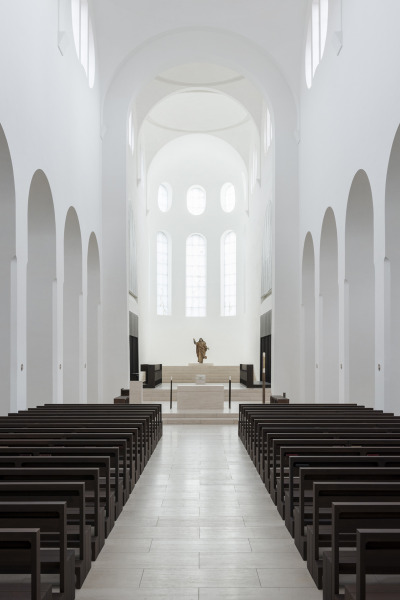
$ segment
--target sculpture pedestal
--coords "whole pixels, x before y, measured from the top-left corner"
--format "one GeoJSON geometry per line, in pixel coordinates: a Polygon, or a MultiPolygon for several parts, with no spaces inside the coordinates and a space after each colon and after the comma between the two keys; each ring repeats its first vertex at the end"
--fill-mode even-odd
{"type": "Polygon", "coordinates": [[[194,410],[210,410],[223,411],[224,407],[224,385],[203,385],[199,386],[193,385],[177,385],[177,411],[194,410]]]}
{"type": "Polygon", "coordinates": [[[143,382],[141,381],[131,381],[130,384],[129,403],[132,404],[139,404],[143,403],[143,382]]]}

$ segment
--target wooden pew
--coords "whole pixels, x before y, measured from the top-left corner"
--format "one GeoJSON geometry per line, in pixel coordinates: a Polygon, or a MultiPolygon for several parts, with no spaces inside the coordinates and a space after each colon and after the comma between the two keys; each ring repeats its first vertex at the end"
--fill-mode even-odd
{"type": "Polygon", "coordinates": [[[388,583],[366,584],[366,578],[367,574],[382,574],[391,575],[400,573],[400,529],[358,529],[356,536],[356,585],[345,585],[344,600],[381,600],[398,600],[400,596],[400,583],[388,583]]]}
{"type": "MultiPolygon", "coordinates": [[[[113,514],[115,514],[115,498],[110,489],[110,457],[102,456],[24,456],[19,455],[15,456],[11,454],[7,456],[1,455],[1,451],[5,449],[0,447],[0,467],[35,468],[39,468],[58,469],[63,468],[73,470],[77,467],[80,468],[90,468],[98,470],[100,479],[99,495],[100,503],[105,508],[104,519],[104,530],[107,538],[114,524],[113,514]]],[[[96,511],[95,507],[88,507],[88,515],[96,511]]]]}
{"type": "MultiPolygon", "coordinates": [[[[76,587],[80,589],[91,567],[91,533],[89,525],[86,525],[85,502],[85,482],[8,482],[0,481],[0,501],[15,502],[34,502],[65,501],[67,505],[67,547],[77,547],[78,554],[75,558],[76,587]],[[72,509],[77,518],[73,518],[73,525],[69,524],[71,520],[69,513],[72,509]]],[[[50,545],[54,542],[50,541],[50,545]]]]}
{"type": "MultiPolygon", "coordinates": [[[[75,600],[75,559],[73,550],[67,550],[67,508],[65,502],[0,502],[0,528],[25,529],[28,522],[31,527],[38,527],[40,531],[41,546],[40,551],[41,572],[54,574],[58,575],[60,591],[59,600],[75,600]],[[42,541],[46,534],[57,534],[58,538],[57,545],[54,549],[42,549],[42,541]]],[[[29,573],[26,564],[15,564],[11,572],[18,574],[29,573]]],[[[10,573],[10,564],[7,567],[0,565],[0,571],[10,573]]]]}
{"type": "Polygon", "coordinates": [[[283,519],[285,516],[284,506],[285,496],[285,492],[289,486],[289,464],[294,469],[291,475],[293,483],[293,490],[292,494],[294,497],[296,486],[296,465],[307,466],[311,457],[316,457],[320,459],[327,456],[328,466],[336,466],[332,463],[335,456],[351,457],[352,456],[357,457],[364,456],[368,457],[383,456],[400,456],[400,440],[397,440],[397,446],[388,445],[376,446],[358,444],[355,440],[355,445],[341,446],[325,445],[327,446],[281,446],[280,450],[279,473],[274,472],[271,482],[271,497],[275,497],[278,510],[283,519]],[[300,460],[293,460],[290,464],[290,458],[293,456],[300,460]],[[301,461],[302,456],[307,464],[301,461]]]}
{"type": "Polygon", "coordinates": [[[92,560],[96,559],[100,551],[104,545],[105,535],[104,529],[105,523],[105,512],[104,507],[100,506],[100,493],[99,470],[95,468],[83,468],[75,467],[74,469],[66,468],[35,468],[29,467],[27,468],[5,467],[0,463],[0,482],[54,482],[85,482],[86,502],[85,509],[86,521],[93,529],[91,534],[92,554],[92,560]],[[90,497],[86,497],[89,491],[90,497]]]}
{"type": "Polygon", "coordinates": [[[140,462],[137,458],[138,454],[137,449],[137,440],[132,432],[113,429],[111,434],[108,429],[99,429],[95,431],[84,429],[80,430],[75,428],[52,428],[47,427],[39,428],[35,427],[31,429],[25,428],[14,428],[12,433],[0,429],[0,446],[8,446],[19,445],[19,441],[22,441],[24,445],[29,440],[30,445],[43,445],[47,443],[51,444],[53,439],[55,445],[64,445],[66,446],[75,445],[79,446],[82,439],[84,445],[98,445],[98,442],[110,445],[118,445],[119,449],[123,443],[123,447],[121,463],[127,463],[128,471],[127,488],[124,495],[126,501],[136,482],[140,474],[140,462]],[[125,457],[125,447],[126,449],[126,460],[125,457]]]}
{"type": "Polygon", "coordinates": [[[31,575],[31,580],[30,584],[4,581],[0,582],[0,598],[7,600],[53,600],[51,584],[41,583],[40,562],[40,530],[37,528],[23,528],[19,529],[3,528],[0,531],[0,563],[2,572],[7,573],[8,567],[12,573],[16,563],[24,566],[25,571],[31,575]]]}
{"type": "MultiPolygon", "coordinates": [[[[356,546],[356,529],[400,529],[400,503],[341,503],[332,503],[332,550],[323,552],[323,600],[336,600],[339,595],[339,588],[340,574],[352,574],[356,572],[356,564],[357,554],[354,549],[349,549],[348,545],[356,546]]],[[[376,566],[379,574],[379,561],[376,566]]]]}
{"type": "MultiPolygon", "coordinates": [[[[267,453],[265,459],[265,477],[267,477],[267,471],[269,471],[268,484],[265,485],[269,491],[276,489],[276,479],[278,471],[280,467],[280,451],[281,447],[297,446],[303,447],[312,446],[329,446],[338,447],[369,446],[374,447],[385,446],[389,447],[400,446],[400,434],[380,434],[373,433],[365,434],[361,437],[349,432],[332,432],[318,435],[307,432],[298,434],[296,438],[291,438],[286,434],[269,434],[267,438],[267,453]]],[[[276,503],[279,511],[279,498],[276,498],[276,503]]],[[[280,515],[284,518],[284,512],[280,515]]],[[[284,497],[281,501],[284,503],[284,497]]]]}
{"type": "Polygon", "coordinates": [[[332,538],[331,515],[333,502],[400,502],[400,482],[375,482],[315,482],[313,486],[312,507],[313,505],[312,525],[306,526],[307,546],[307,567],[318,588],[322,589],[322,551],[332,547],[332,538]]]}
{"type": "Polygon", "coordinates": [[[105,491],[104,500],[106,508],[106,515],[109,521],[107,525],[108,531],[111,531],[116,519],[122,511],[123,482],[119,474],[119,451],[117,447],[108,447],[88,446],[70,447],[47,445],[49,446],[22,445],[16,446],[0,446],[0,457],[11,456],[29,456],[62,457],[66,459],[74,459],[70,461],[72,465],[78,464],[84,468],[87,464],[86,457],[90,459],[90,466],[93,466],[93,457],[101,459],[108,456],[110,467],[107,471],[107,463],[103,463],[96,462],[97,468],[101,469],[100,474],[105,480],[105,485],[101,484],[101,488],[105,486],[105,491]]]}
{"type": "MultiPolygon", "coordinates": [[[[298,505],[293,509],[294,532],[295,544],[303,559],[306,560],[307,556],[307,542],[305,529],[305,525],[312,524],[311,520],[306,520],[305,515],[305,507],[307,503],[311,513],[307,512],[307,516],[312,513],[312,491],[314,482],[322,481],[331,482],[329,481],[346,482],[361,481],[368,482],[375,481],[379,482],[386,481],[400,481],[400,466],[394,467],[385,466],[394,459],[390,456],[388,461],[382,457],[360,457],[357,459],[351,456],[348,462],[354,466],[347,466],[345,458],[335,457],[336,466],[327,466],[321,462],[319,466],[300,468],[299,479],[299,498],[298,505]]],[[[288,500],[287,508],[291,501],[288,500]]]]}

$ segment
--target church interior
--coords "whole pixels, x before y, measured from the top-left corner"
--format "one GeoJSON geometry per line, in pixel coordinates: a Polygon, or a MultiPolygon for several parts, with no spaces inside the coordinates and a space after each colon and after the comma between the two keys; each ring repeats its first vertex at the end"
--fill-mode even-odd
{"type": "MultiPolygon", "coordinates": [[[[112,475],[99,471],[115,489],[104,503],[104,523],[91,522],[91,556],[62,582],[46,588],[46,577],[30,597],[26,575],[16,579],[18,598],[76,600],[158,600],[288,600],[295,593],[298,600],[361,600],[353,589],[326,582],[325,555],[310,556],[309,534],[299,530],[285,498],[285,474],[292,474],[292,463],[279,445],[264,438],[261,414],[302,422],[303,417],[341,427],[345,411],[358,446],[376,444],[357,458],[367,468],[387,469],[392,455],[390,483],[384,479],[377,502],[400,502],[400,463],[395,456],[399,408],[400,320],[395,308],[400,302],[400,45],[398,0],[146,0],[0,0],[0,508],[7,501],[6,466],[3,447],[29,437],[31,446],[45,446],[46,431],[15,433],[18,419],[31,413],[38,428],[57,415],[59,429],[77,417],[98,422],[98,439],[118,441],[119,459],[112,475]],[[204,395],[206,412],[183,423],[177,417],[180,402],[192,402],[204,395]],[[142,375],[150,365],[162,365],[162,378],[154,390],[142,389],[142,375]],[[118,423],[126,420],[127,433],[102,430],[112,406],[118,423]],[[379,434],[363,426],[371,415],[380,422],[379,434]],[[214,395],[222,413],[216,421],[210,417],[214,395]],[[243,366],[251,366],[247,389],[243,390],[243,366]],[[142,406],[131,403],[136,389],[141,393],[142,406]],[[269,396],[291,404],[272,407],[269,396]],[[371,467],[365,456],[380,457],[371,467]],[[130,389],[131,404],[123,405],[130,389]]],[[[14,597],[1,576],[6,545],[0,517],[0,600],[14,597]]],[[[400,595],[398,579],[395,583],[371,598],[391,600],[400,595]]],[[[392,543],[390,557],[400,557],[398,534],[392,543]]],[[[382,568],[372,581],[378,586],[389,574],[382,568]]],[[[390,513],[392,530],[400,528],[398,515],[390,513]]],[[[321,424],[318,439],[329,436],[321,424]]],[[[116,456],[109,448],[110,465],[116,456]]]]}

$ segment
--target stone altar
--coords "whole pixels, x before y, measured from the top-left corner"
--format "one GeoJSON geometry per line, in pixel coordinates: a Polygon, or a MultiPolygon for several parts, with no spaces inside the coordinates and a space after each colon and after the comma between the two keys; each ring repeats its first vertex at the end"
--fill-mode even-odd
{"type": "Polygon", "coordinates": [[[222,385],[189,385],[177,385],[177,411],[194,410],[209,410],[224,411],[224,386],[222,385]]]}

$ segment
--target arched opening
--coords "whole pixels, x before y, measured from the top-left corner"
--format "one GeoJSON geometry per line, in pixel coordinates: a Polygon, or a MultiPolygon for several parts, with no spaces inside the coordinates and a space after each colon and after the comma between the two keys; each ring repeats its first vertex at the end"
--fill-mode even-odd
{"type": "Polygon", "coordinates": [[[319,364],[320,396],[319,401],[325,403],[335,403],[339,401],[339,341],[338,278],[338,247],[336,221],[332,209],[328,208],[325,214],[322,227],[320,251],[320,300],[319,309],[320,315],[319,319],[320,325],[320,357],[319,364]]]}
{"type": "Polygon", "coordinates": [[[368,178],[364,171],[359,171],[354,178],[349,195],[346,217],[345,253],[346,278],[348,289],[347,323],[348,359],[345,372],[348,383],[347,387],[349,396],[346,401],[362,403],[370,407],[374,406],[375,384],[374,370],[375,354],[375,294],[373,211],[372,194],[368,178]]]}
{"type": "Polygon", "coordinates": [[[302,313],[303,341],[303,351],[302,349],[304,379],[303,386],[303,402],[315,402],[315,267],[314,246],[312,237],[309,232],[305,239],[303,254],[302,271],[302,313]]]}
{"type": "Polygon", "coordinates": [[[398,309],[400,302],[400,248],[399,237],[400,215],[400,126],[395,136],[391,151],[386,182],[385,232],[386,259],[385,280],[385,359],[384,363],[385,383],[385,410],[399,413],[399,405],[398,400],[400,389],[400,381],[397,375],[397,367],[400,363],[400,315],[398,309]]]}
{"type": "Polygon", "coordinates": [[[76,211],[71,207],[67,213],[64,234],[64,277],[63,300],[63,333],[64,341],[63,346],[64,364],[63,381],[63,403],[76,403],[82,401],[82,348],[81,344],[82,336],[82,247],[80,227],[76,211]]]}
{"type": "Polygon", "coordinates": [[[96,236],[92,233],[89,240],[87,270],[88,268],[87,309],[87,403],[97,403],[100,401],[99,396],[99,344],[100,290],[100,267],[98,246],[96,236]]]}
{"type": "Polygon", "coordinates": [[[30,188],[28,204],[28,253],[27,276],[27,406],[31,407],[54,401],[54,365],[53,326],[55,319],[53,308],[53,292],[56,275],[56,236],[54,208],[52,195],[48,181],[43,171],[37,170],[33,177],[30,188]]]}
{"type": "Polygon", "coordinates": [[[0,124],[0,279],[1,283],[0,288],[0,408],[1,414],[7,414],[11,407],[10,401],[12,394],[11,368],[12,364],[12,339],[15,338],[15,333],[12,329],[12,307],[15,306],[14,290],[12,283],[12,262],[15,255],[15,233],[16,229],[15,218],[15,193],[13,169],[9,148],[3,129],[0,124]]]}

